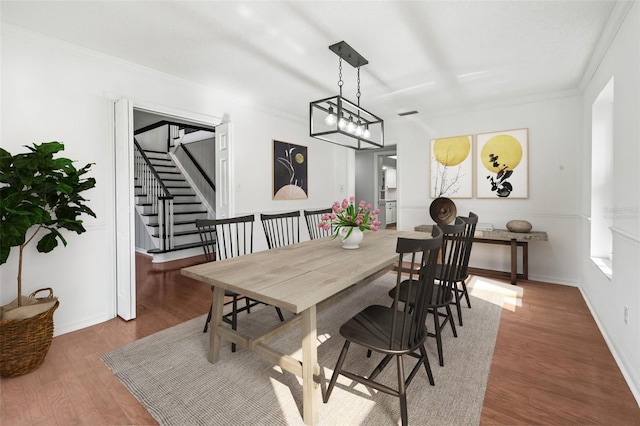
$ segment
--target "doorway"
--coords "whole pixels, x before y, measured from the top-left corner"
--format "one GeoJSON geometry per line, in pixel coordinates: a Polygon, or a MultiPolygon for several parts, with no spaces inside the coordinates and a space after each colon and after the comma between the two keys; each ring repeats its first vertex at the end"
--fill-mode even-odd
{"type": "MultiPolygon", "coordinates": [[[[115,246],[116,280],[115,284],[116,300],[115,313],[125,320],[135,319],[136,311],[135,233],[134,180],[133,164],[134,148],[133,139],[134,127],[134,110],[161,116],[173,121],[180,120],[202,126],[215,127],[220,124],[221,119],[211,116],[188,112],[136,102],[126,99],[122,99],[114,102],[114,134],[115,162],[115,201],[116,219],[115,246]]],[[[227,137],[224,144],[230,147],[230,141],[227,137]]],[[[226,184],[230,185],[230,179],[225,179],[226,184]]]]}
{"type": "Polygon", "coordinates": [[[397,226],[397,162],[396,145],[391,145],[378,150],[356,151],[355,156],[355,196],[357,200],[365,200],[380,210],[379,219],[383,224],[379,228],[384,229],[388,226],[392,227],[397,226]],[[387,212],[387,203],[389,203],[389,212],[387,212]]]}

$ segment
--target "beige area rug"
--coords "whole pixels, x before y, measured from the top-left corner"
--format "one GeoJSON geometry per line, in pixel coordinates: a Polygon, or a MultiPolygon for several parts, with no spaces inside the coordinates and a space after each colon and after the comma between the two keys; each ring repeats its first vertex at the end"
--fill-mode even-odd
{"type": "MultiPolygon", "coordinates": [[[[301,379],[266,362],[257,355],[242,349],[232,354],[228,341],[223,344],[220,359],[215,365],[207,362],[208,334],[202,334],[203,316],[147,337],[104,354],[101,359],[161,425],[302,425],[302,390],[301,379]]],[[[504,294],[485,282],[472,290],[472,309],[463,307],[464,327],[457,327],[459,338],[454,338],[449,327],[444,330],[444,368],[438,365],[435,339],[428,337],[427,348],[436,386],[430,386],[424,369],[420,370],[407,390],[409,423],[415,425],[478,425],[501,313],[504,294]]],[[[327,404],[322,403],[319,396],[319,424],[324,425],[391,425],[400,423],[399,403],[397,398],[360,385],[341,376],[327,404]]],[[[390,299],[386,294],[396,281],[394,275],[388,274],[318,313],[318,357],[324,379],[320,387],[324,393],[344,340],[338,332],[339,326],[366,306],[378,303],[388,306],[390,299]]],[[[249,334],[279,322],[274,308],[266,307],[240,317],[239,330],[249,334]]],[[[352,344],[345,365],[366,376],[383,356],[375,354],[368,360],[365,349],[352,344]]],[[[271,341],[272,346],[301,359],[299,326],[271,341]]],[[[393,388],[397,387],[395,362],[391,362],[378,378],[393,388]]],[[[405,360],[405,368],[410,369],[416,361],[410,357],[405,360]]]]}

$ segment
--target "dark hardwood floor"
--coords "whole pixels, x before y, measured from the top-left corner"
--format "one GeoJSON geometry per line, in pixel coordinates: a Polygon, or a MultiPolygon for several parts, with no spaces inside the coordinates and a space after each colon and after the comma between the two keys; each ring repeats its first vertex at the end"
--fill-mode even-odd
{"type": "MultiPolygon", "coordinates": [[[[584,302],[578,288],[526,281],[518,284],[525,290],[521,306],[503,310],[481,418],[481,425],[640,425],[640,409],[620,372],[584,302]]],[[[117,319],[54,338],[50,351],[43,365],[33,373],[21,377],[4,379],[0,383],[1,404],[0,425],[138,425],[157,424],[153,419],[99,359],[102,353],[206,313],[212,300],[209,286],[180,276],[180,268],[202,260],[194,259],[155,266],[144,255],[137,255],[138,318],[130,323],[117,319]]]]}

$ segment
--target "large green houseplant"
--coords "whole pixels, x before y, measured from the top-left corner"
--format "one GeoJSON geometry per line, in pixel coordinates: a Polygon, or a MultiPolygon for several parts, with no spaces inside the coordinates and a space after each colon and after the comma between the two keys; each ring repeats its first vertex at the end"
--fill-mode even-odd
{"type": "Polygon", "coordinates": [[[87,200],[80,194],[96,185],[95,178],[84,176],[90,171],[91,163],[77,169],[69,158],[54,158],[55,154],[65,149],[61,142],[48,142],[26,147],[30,152],[13,155],[0,147],[0,264],[6,263],[12,247],[19,247],[17,279],[17,300],[0,308],[0,363],[2,376],[23,374],[36,368],[44,357],[33,367],[34,362],[24,361],[36,351],[33,344],[41,344],[48,351],[53,331],[53,311],[58,305],[57,300],[52,302],[53,297],[43,298],[46,302],[55,304],[49,311],[50,325],[46,327],[44,342],[33,342],[34,336],[43,326],[30,324],[36,316],[48,314],[30,308],[39,301],[32,294],[29,298],[22,295],[22,275],[24,248],[37,238],[37,250],[42,253],[49,253],[60,243],[67,244],[61,230],[75,231],[78,235],[86,231],[80,218],[83,213],[95,217],[95,213],[85,204],[87,200]]]}

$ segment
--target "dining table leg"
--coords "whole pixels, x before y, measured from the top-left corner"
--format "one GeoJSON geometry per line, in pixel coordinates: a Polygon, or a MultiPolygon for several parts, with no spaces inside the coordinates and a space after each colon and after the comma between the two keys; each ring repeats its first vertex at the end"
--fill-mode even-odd
{"type": "Polygon", "coordinates": [[[318,405],[319,393],[317,390],[317,384],[314,379],[314,373],[317,369],[317,334],[316,311],[316,306],[314,305],[302,312],[302,362],[303,394],[303,419],[306,425],[316,425],[318,420],[318,405]]]}
{"type": "Polygon", "coordinates": [[[218,326],[222,324],[223,320],[224,289],[217,287],[213,287],[212,306],[212,314],[211,321],[209,326],[210,340],[208,358],[209,363],[215,363],[218,361],[219,357],[221,343],[221,339],[217,332],[218,326]]]}

